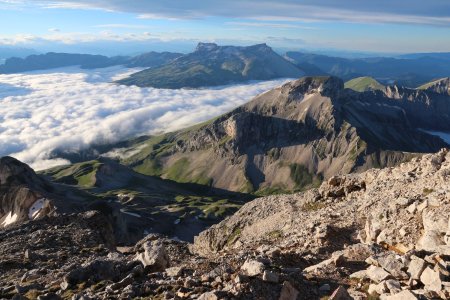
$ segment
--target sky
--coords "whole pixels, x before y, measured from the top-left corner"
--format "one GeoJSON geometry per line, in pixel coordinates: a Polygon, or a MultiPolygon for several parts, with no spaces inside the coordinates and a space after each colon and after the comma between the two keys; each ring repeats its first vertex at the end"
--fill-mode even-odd
{"type": "Polygon", "coordinates": [[[245,45],[265,43],[279,50],[305,50],[309,51],[328,50],[375,53],[450,52],[450,1],[446,0],[371,0],[279,0],[275,1],[261,0],[174,0],[170,1],[154,0],[65,0],[56,1],[35,0],[0,0],[0,46],[31,48],[42,52],[55,51],[94,53],[112,55],[123,54],[127,55],[152,50],[190,52],[199,41],[223,44],[245,45]]]}

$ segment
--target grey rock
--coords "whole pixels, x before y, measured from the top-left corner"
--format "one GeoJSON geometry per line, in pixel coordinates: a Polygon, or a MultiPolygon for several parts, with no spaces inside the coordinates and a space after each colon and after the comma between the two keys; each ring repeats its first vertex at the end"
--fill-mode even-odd
{"type": "Polygon", "coordinates": [[[399,260],[397,260],[394,254],[387,254],[389,255],[384,255],[378,258],[378,262],[382,268],[389,272],[393,276],[398,279],[408,279],[408,275],[401,269],[405,267],[404,266],[399,260]]]}
{"type": "Polygon", "coordinates": [[[419,279],[422,273],[425,268],[426,264],[424,260],[416,256],[412,256],[408,268],[407,272],[411,279],[419,279]]]}
{"type": "Polygon", "coordinates": [[[265,270],[263,274],[263,280],[269,282],[277,283],[279,280],[279,275],[276,273],[271,271],[265,270]]]}
{"type": "Polygon", "coordinates": [[[154,271],[164,271],[168,267],[169,263],[169,258],[167,254],[166,250],[162,242],[158,240],[151,240],[153,241],[148,241],[143,244],[143,253],[137,253],[136,258],[138,260],[146,267],[150,268],[154,271]]]}
{"type": "Polygon", "coordinates": [[[374,266],[370,266],[366,271],[367,277],[373,281],[377,283],[383,282],[382,281],[390,278],[392,276],[382,268],[374,266]]]}
{"type": "Polygon", "coordinates": [[[328,300],[353,300],[353,297],[351,297],[347,290],[342,286],[339,286],[332,294],[329,298],[328,300]]]}
{"type": "Polygon", "coordinates": [[[385,284],[387,288],[390,292],[392,294],[396,294],[402,291],[401,286],[400,281],[392,279],[389,279],[385,281],[385,284]]]}
{"type": "Polygon", "coordinates": [[[246,260],[242,266],[241,265],[241,270],[245,272],[248,276],[256,276],[261,274],[264,272],[264,268],[265,268],[264,264],[258,261],[254,260],[246,260]]]}
{"type": "Polygon", "coordinates": [[[441,290],[442,286],[442,282],[440,278],[439,272],[434,270],[429,267],[426,267],[424,271],[422,273],[420,277],[420,281],[425,285],[425,289],[431,291],[439,292],[441,290]]]}

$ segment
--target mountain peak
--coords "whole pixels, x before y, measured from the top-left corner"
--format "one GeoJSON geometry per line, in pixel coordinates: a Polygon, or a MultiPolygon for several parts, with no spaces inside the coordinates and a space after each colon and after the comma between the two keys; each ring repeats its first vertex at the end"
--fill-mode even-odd
{"type": "Polygon", "coordinates": [[[306,76],[308,77],[303,77],[295,81],[286,84],[285,86],[289,88],[289,92],[301,93],[305,94],[306,93],[318,92],[326,96],[331,96],[335,95],[340,91],[344,89],[344,82],[340,78],[332,76],[306,76]]]}
{"type": "Polygon", "coordinates": [[[37,176],[31,168],[27,165],[23,163],[12,157],[6,156],[0,158],[0,185],[7,184],[17,180],[22,183],[26,183],[33,182],[37,176]]]}
{"type": "Polygon", "coordinates": [[[215,43],[207,43],[199,42],[197,46],[195,51],[197,52],[204,51],[210,51],[215,50],[220,47],[215,43]]]}
{"type": "Polygon", "coordinates": [[[449,94],[450,92],[450,77],[445,77],[425,84],[419,87],[418,89],[425,90],[433,91],[437,93],[445,93],[449,94]]]}

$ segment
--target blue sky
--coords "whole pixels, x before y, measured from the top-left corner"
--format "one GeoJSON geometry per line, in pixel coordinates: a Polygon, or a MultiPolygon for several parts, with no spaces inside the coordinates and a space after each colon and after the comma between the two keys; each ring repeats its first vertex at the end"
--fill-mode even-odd
{"type": "Polygon", "coordinates": [[[268,1],[232,0],[224,1],[210,0],[206,1],[182,0],[165,1],[159,0],[64,0],[60,1],[32,0],[0,0],[0,45],[34,48],[40,51],[58,51],[115,54],[129,54],[152,50],[190,51],[199,40],[227,44],[246,45],[265,42],[278,50],[338,50],[391,53],[424,52],[450,52],[450,0],[430,0],[425,2],[416,0],[380,0],[376,1],[354,0],[290,0],[268,1]]]}

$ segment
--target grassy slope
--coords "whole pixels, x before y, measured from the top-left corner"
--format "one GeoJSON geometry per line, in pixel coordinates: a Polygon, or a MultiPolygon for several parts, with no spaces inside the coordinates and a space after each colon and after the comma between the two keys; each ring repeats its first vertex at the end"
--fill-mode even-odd
{"type": "Polygon", "coordinates": [[[373,78],[369,77],[360,77],[351,80],[345,83],[345,88],[347,88],[360,92],[371,90],[381,90],[385,87],[373,78]]]}

